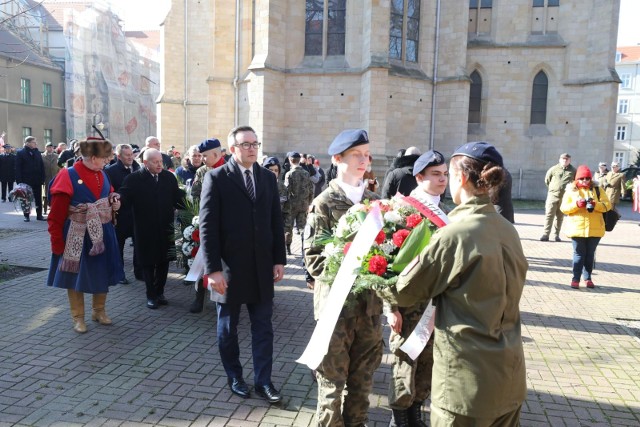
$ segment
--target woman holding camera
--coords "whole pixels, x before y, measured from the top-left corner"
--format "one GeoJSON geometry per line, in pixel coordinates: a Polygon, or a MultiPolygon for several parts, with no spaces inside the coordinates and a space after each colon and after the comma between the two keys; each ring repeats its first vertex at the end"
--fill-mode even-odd
{"type": "Polygon", "coordinates": [[[570,287],[578,290],[581,274],[587,288],[594,288],[595,286],[591,278],[594,261],[594,254],[601,237],[605,235],[605,226],[603,213],[611,209],[611,204],[604,190],[600,188],[598,183],[593,181],[590,169],[585,165],[580,165],[577,170],[574,182],[568,185],[564,195],[560,209],[567,216],[565,234],[573,240],[573,276],[570,287]]]}

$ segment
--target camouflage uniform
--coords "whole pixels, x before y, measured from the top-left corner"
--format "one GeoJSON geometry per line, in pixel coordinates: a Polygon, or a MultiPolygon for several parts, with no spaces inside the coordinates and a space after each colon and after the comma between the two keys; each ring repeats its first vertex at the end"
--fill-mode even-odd
{"type": "MultiPolygon", "coordinates": [[[[316,373],[318,385],[317,424],[324,426],[360,426],[365,424],[368,418],[369,396],[372,390],[374,372],[380,364],[383,350],[381,320],[382,302],[373,291],[367,291],[356,298],[350,295],[341,313],[332,335],[327,353],[318,367],[316,373]]],[[[308,270],[315,279],[314,296],[314,318],[318,319],[328,296],[331,284],[322,281],[321,275],[324,268],[323,245],[316,241],[316,236],[320,237],[331,232],[339,219],[353,204],[338,185],[337,180],[333,180],[325,190],[314,200],[305,233],[305,260],[308,270]]],[[[379,198],[376,194],[365,190],[363,198],[371,200],[379,198]]]]}
{"type": "Polygon", "coordinates": [[[313,184],[307,171],[299,165],[292,165],[291,169],[285,176],[284,185],[288,191],[288,213],[284,215],[284,220],[285,242],[288,248],[292,242],[292,232],[294,221],[298,230],[303,230],[306,224],[308,208],[313,199],[313,184]]]}
{"type": "Polygon", "coordinates": [[[202,189],[202,185],[205,176],[207,172],[214,169],[207,166],[203,164],[203,165],[196,170],[195,176],[192,182],[191,191],[191,195],[194,200],[199,200],[201,193],[202,189]]]}

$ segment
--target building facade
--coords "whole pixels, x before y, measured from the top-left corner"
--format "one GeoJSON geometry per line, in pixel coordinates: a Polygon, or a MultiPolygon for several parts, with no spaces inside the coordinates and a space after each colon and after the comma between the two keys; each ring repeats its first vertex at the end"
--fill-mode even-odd
{"type": "Polygon", "coordinates": [[[621,81],[619,89],[616,111],[616,120],[614,142],[613,160],[618,162],[622,168],[634,164],[637,160],[640,147],[640,47],[635,45],[630,47],[618,47],[616,55],[616,69],[621,81]]]}
{"type": "Polygon", "coordinates": [[[414,145],[424,151],[434,148],[446,154],[468,140],[486,140],[499,147],[514,178],[513,197],[542,198],[546,192],[541,178],[562,152],[571,152],[574,163],[595,165],[602,158],[612,158],[618,78],[614,63],[620,1],[574,0],[512,0],[504,3],[487,0],[398,0],[376,1],[330,0],[211,0],[196,2],[174,0],[163,27],[163,64],[159,105],[159,135],[174,146],[189,146],[209,136],[224,137],[233,125],[249,123],[257,130],[265,153],[281,154],[291,150],[315,153],[327,164],[326,149],[336,134],[344,128],[363,128],[369,131],[375,167],[380,174],[399,149],[414,145]]]}

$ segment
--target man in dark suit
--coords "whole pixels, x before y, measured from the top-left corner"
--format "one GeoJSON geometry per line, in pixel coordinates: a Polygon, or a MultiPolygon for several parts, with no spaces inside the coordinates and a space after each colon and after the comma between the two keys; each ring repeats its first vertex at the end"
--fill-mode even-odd
{"type": "Polygon", "coordinates": [[[272,404],[281,401],[281,395],[271,382],[273,343],[272,312],[274,292],[274,283],[282,279],[286,259],[283,224],[276,175],[256,163],[260,144],[253,129],[248,126],[233,128],[227,140],[232,156],[227,164],[211,171],[206,174],[201,195],[200,226],[201,248],[204,252],[205,267],[204,271],[210,287],[219,295],[217,330],[220,355],[232,392],[242,397],[250,397],[249,389],[243,378],[242,367],[240,363],[237,329],[241,305],[246,304],[251,323],[255,391],[272,404]]]}
{"type": "MultiPolygon", "coordinates": [[[[105,168],[108,177],[115,192],[118,192],[125,178],[140,169],[140,165],[133,160],[133,151],[131,146],[127,144],[118,144],[115,149],[117,157],[117,162],[105,168]]],[[[134,228],[133,211],[130,203],[126,209],[120,209],[118,212],[117,222],[115,227],[121,256],[123,259],[124,248],[126,239],[130,237],[133,238],[134,232],[134,228]]],[[[134,250],[133,261],[135,279],[143,280],[142,270],[138,264],[136,255],[134,250]]],[[[126,277],[119,283],[124,284],[128,284],[129,282],[126,277]]]]}
{"type": "Polygon", "coordinates": [[[136,257],[141,267],[146,287],[147,307],[154,310],[160,305],[167,305],[168,302],[164,296],[164,289],[168,272],[169,262],[175,259],[174,209],[183,207],[184,193],[178,186],[175,176],[170,172],[163,169],[162,156],[158,150],[150,148],[145,151],[143,159],[144,167],[126,177],[119,191],[122,197],[122,207],[131,206],[133,210],[134,224],[134,249],[136,257]]]}
{"type": "MultiPolygon", "coordinates": [[[[42,198],[42,186],[45,180],[44,163],[40,152],[38,149],[36,137],[31,136],[27,136],[24,141],[24,148],[18,151],[16,156],[15,171],[15,179],[18,184],[22,183],[27,184],[32,188],[36,210],[37,220],[43,221],[47,220],[43,217],[42,198]]],[[[25,222],[30,222],[29,214],[25,213],[25,222]]]]}

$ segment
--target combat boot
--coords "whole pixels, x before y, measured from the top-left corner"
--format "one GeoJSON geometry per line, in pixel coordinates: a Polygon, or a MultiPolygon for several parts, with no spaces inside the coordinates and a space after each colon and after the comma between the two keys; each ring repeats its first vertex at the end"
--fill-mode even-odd
{"type": "Polygon", "coordinates": [[[195,298],[191,305],[189,309],[190,313],[199,313],[203,311],[204,302],[205,294],[205,288],[203,287],[202,280],[199,280],[195,298]]]}
{"type": "Polygon", "coordinates": [[[87,330],[84,318],[84,294],[68,288],[68,296],[70,307],[70,311],[74,325],[73,330],[78,333],[83,333],[87,332],[87,330]]]}
{"type": "Polygon", "coordinates": [[[423,402],[414,402],[411,407],[407,410],[408,414],[409,422],[410,427],[427,427],[427,424],[423,421],[422,414],[421,410],[423,402]]]}
{"type": "Polygon", "coordinates": [[[100,294],[93,294],[92,307],[92,320],[97,322],[102,325],[112,325],[112,320],[107,316],[105,309],[107,293],[102,293],[100,294]]]}
{"type": "Polygon", "coordinates": [[[392,409],[392,417],[388,427],[410,427],[411,425],[409,422],[409,415],[408,410],[400,410],[392,409]]]}

